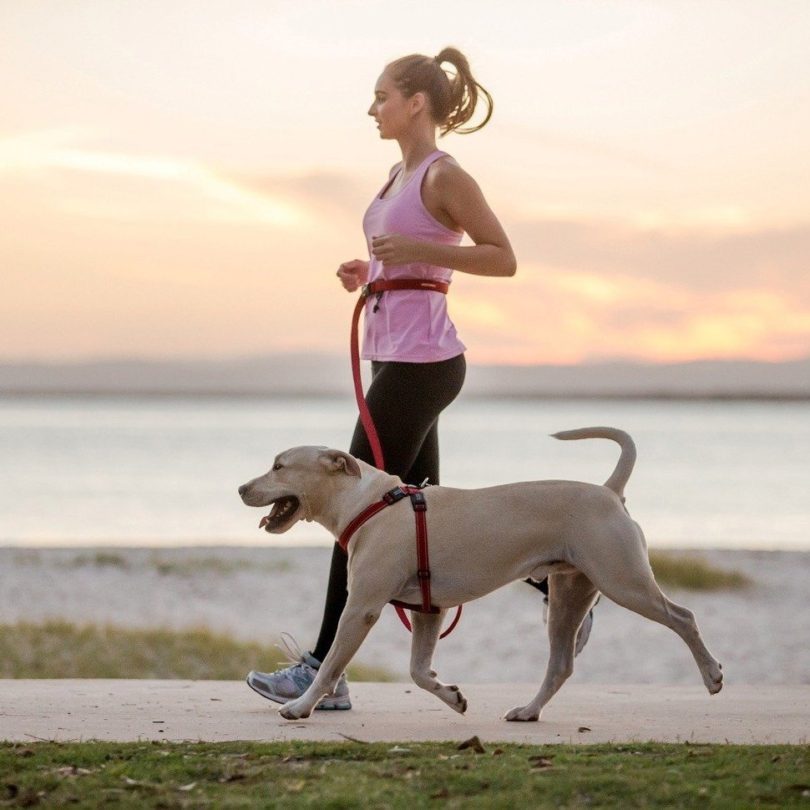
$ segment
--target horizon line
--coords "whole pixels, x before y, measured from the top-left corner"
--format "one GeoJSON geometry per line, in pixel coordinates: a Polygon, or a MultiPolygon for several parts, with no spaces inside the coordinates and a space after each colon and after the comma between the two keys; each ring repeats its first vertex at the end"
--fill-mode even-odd
{"type": "MultiPolygon", "coordinates": [[[[89,355],[85,357],[44,359],[40,358],[0,358],[0,367],[23,366],[64,366],[125,364],[147,364],[162,365],[174,363],[199,363],[218,364],[257,361],[272,359],[277,360],[303,358],[307,360],[348,360],[348,355],[343,353],[301,349],[287,352],[273,352],[216,356],[204,355],[174,355],[163,357],[144,355],[89,355]]],[[[558,363],[545,361],[529,362],[486,362],[470,361],[469,365],[478,367],[521,368],[541,367],[556,368],[576,368],[603,365],[670,366],[704,363],[743,363],[763,365],[785,365],[797,363],[810,362],[810,352],[796,357],[773,360],[745,356],[735,357],[697,357],[680,360],[651,360],[642,358],[622,357],[588,358],[576,362],[558,363]]]]}

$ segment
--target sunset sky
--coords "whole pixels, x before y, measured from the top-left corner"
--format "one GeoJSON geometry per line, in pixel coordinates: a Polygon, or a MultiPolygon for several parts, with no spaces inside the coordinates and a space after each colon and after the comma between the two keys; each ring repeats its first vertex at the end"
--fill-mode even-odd
{"type": "Polygon", "coordinates": [[[658,362],[707,358],[793,359],[810,354],[810,7],[808,0],[668,0],[452,0],[448,2],[215,0],[0,0],[0,360],[76,360],[104,357],[221,357],[294,351],[345,352],[353,298],[339,288],[334,272],[341,261],[366,255],[360,222],[366,206],[399,156],[396,142],[382,142],[366,112],[377,76],[387,61],[413,51],[433,55],[445,44],[460,47],[495,100],[495,115],[484,131],[439,142],[477,179],[513,242],[519,267],[513,279],[487,279],[456,274],[449,304],[472,362],[567,363],[620,357],[658,362]]]}

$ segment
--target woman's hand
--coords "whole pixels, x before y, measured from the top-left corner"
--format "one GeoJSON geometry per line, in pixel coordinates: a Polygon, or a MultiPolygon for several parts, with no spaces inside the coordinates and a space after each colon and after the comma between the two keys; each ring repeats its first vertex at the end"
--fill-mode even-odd
{"type": "Polygon", "coordinates": [[[349,292],[354,292],[368,281],[369,262],[364,260],[355,259],[341,264],[338,269],[337,275],[345,289],[349,292]]]}
{"type": "Polygon", "coordinates": [[[382,261],[384,266],[390,266],[401,265],[421,261],[424,243],[418,240],[398,234],[386,234],[379,236],[373,236],[371,252],[375,258],[382,261]]]}

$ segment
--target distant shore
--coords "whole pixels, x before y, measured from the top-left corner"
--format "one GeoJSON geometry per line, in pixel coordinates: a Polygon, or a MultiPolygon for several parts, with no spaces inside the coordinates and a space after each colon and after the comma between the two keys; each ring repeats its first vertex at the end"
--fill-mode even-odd
{"type": "MultiPolygon", "coordinates": [[[[351,370],[347,354],[298,353],[246,357],[145,359],[141,358],[88,359],[72,362],[0,361],[0,395],[116,395],[139,396],[174,395],[199,396],[352,396],[351,370]]],[[[701,360],[673,363],[655,363],[624,360],[584,362],[579,364],[487,365],[469,361],[464,397],[494,396],[551,399],[611,399],[810,400],[810,357],[797,360],[778,362],[747,360],[701,360]]]]}
{"type": "MultiPolygon", "coordinates": [[[[106,389],[76,389],[42,390],[22,389],[0,390],[0,399],[56,399],[62,397],[96,399],[110,398],[117,399],[141,398],[146,399],[201,398],[214,400],[219,398],[294,400],[303,398],[312,399],[328,399],[352,396],[348,391],[251,391],[203,389],[188,389],[168,390],[143,388],[128,390],[106,389]]],[[[601,393],[578,393],[548,392],[544,393],[486,392],[464,393],[467,400],[554,401],[685,401],[708,402],[810,402],[810,392],[791,392],[776,394],[759,391],[718,393],[670,393],[666,392],[626,393],[617,392],[601,393]]]]}

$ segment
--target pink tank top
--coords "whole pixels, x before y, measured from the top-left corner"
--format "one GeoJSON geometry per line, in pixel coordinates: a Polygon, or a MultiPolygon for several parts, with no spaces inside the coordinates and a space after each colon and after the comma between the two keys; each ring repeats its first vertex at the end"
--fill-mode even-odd
{"type": "MultiPolygon", "coordinates": [[[[437,362],[455,357],[465,350],[447,313],[447,296],[439,293],[416,290],[384,292],[380,297],[371,296],[366,304],[362,358],[369,360],[409,362],[437,362]]],[[[421,194],[422,181],[429,166],[447,153],[437,150],[428,155],[404,186],[392,195],[385,198],[381,196],[393,181],[388,181],[374,199],[364,215],[363,227],[369,251],[369,281],[380,279],[413,278],[451,281],[452,269],[420,263],[384,267],[371,253],[371,237],[386,234],[400,234],[425,241],[450,245],[459,245],[462,235],[438,222],[425,208],[421,194]]]]}

